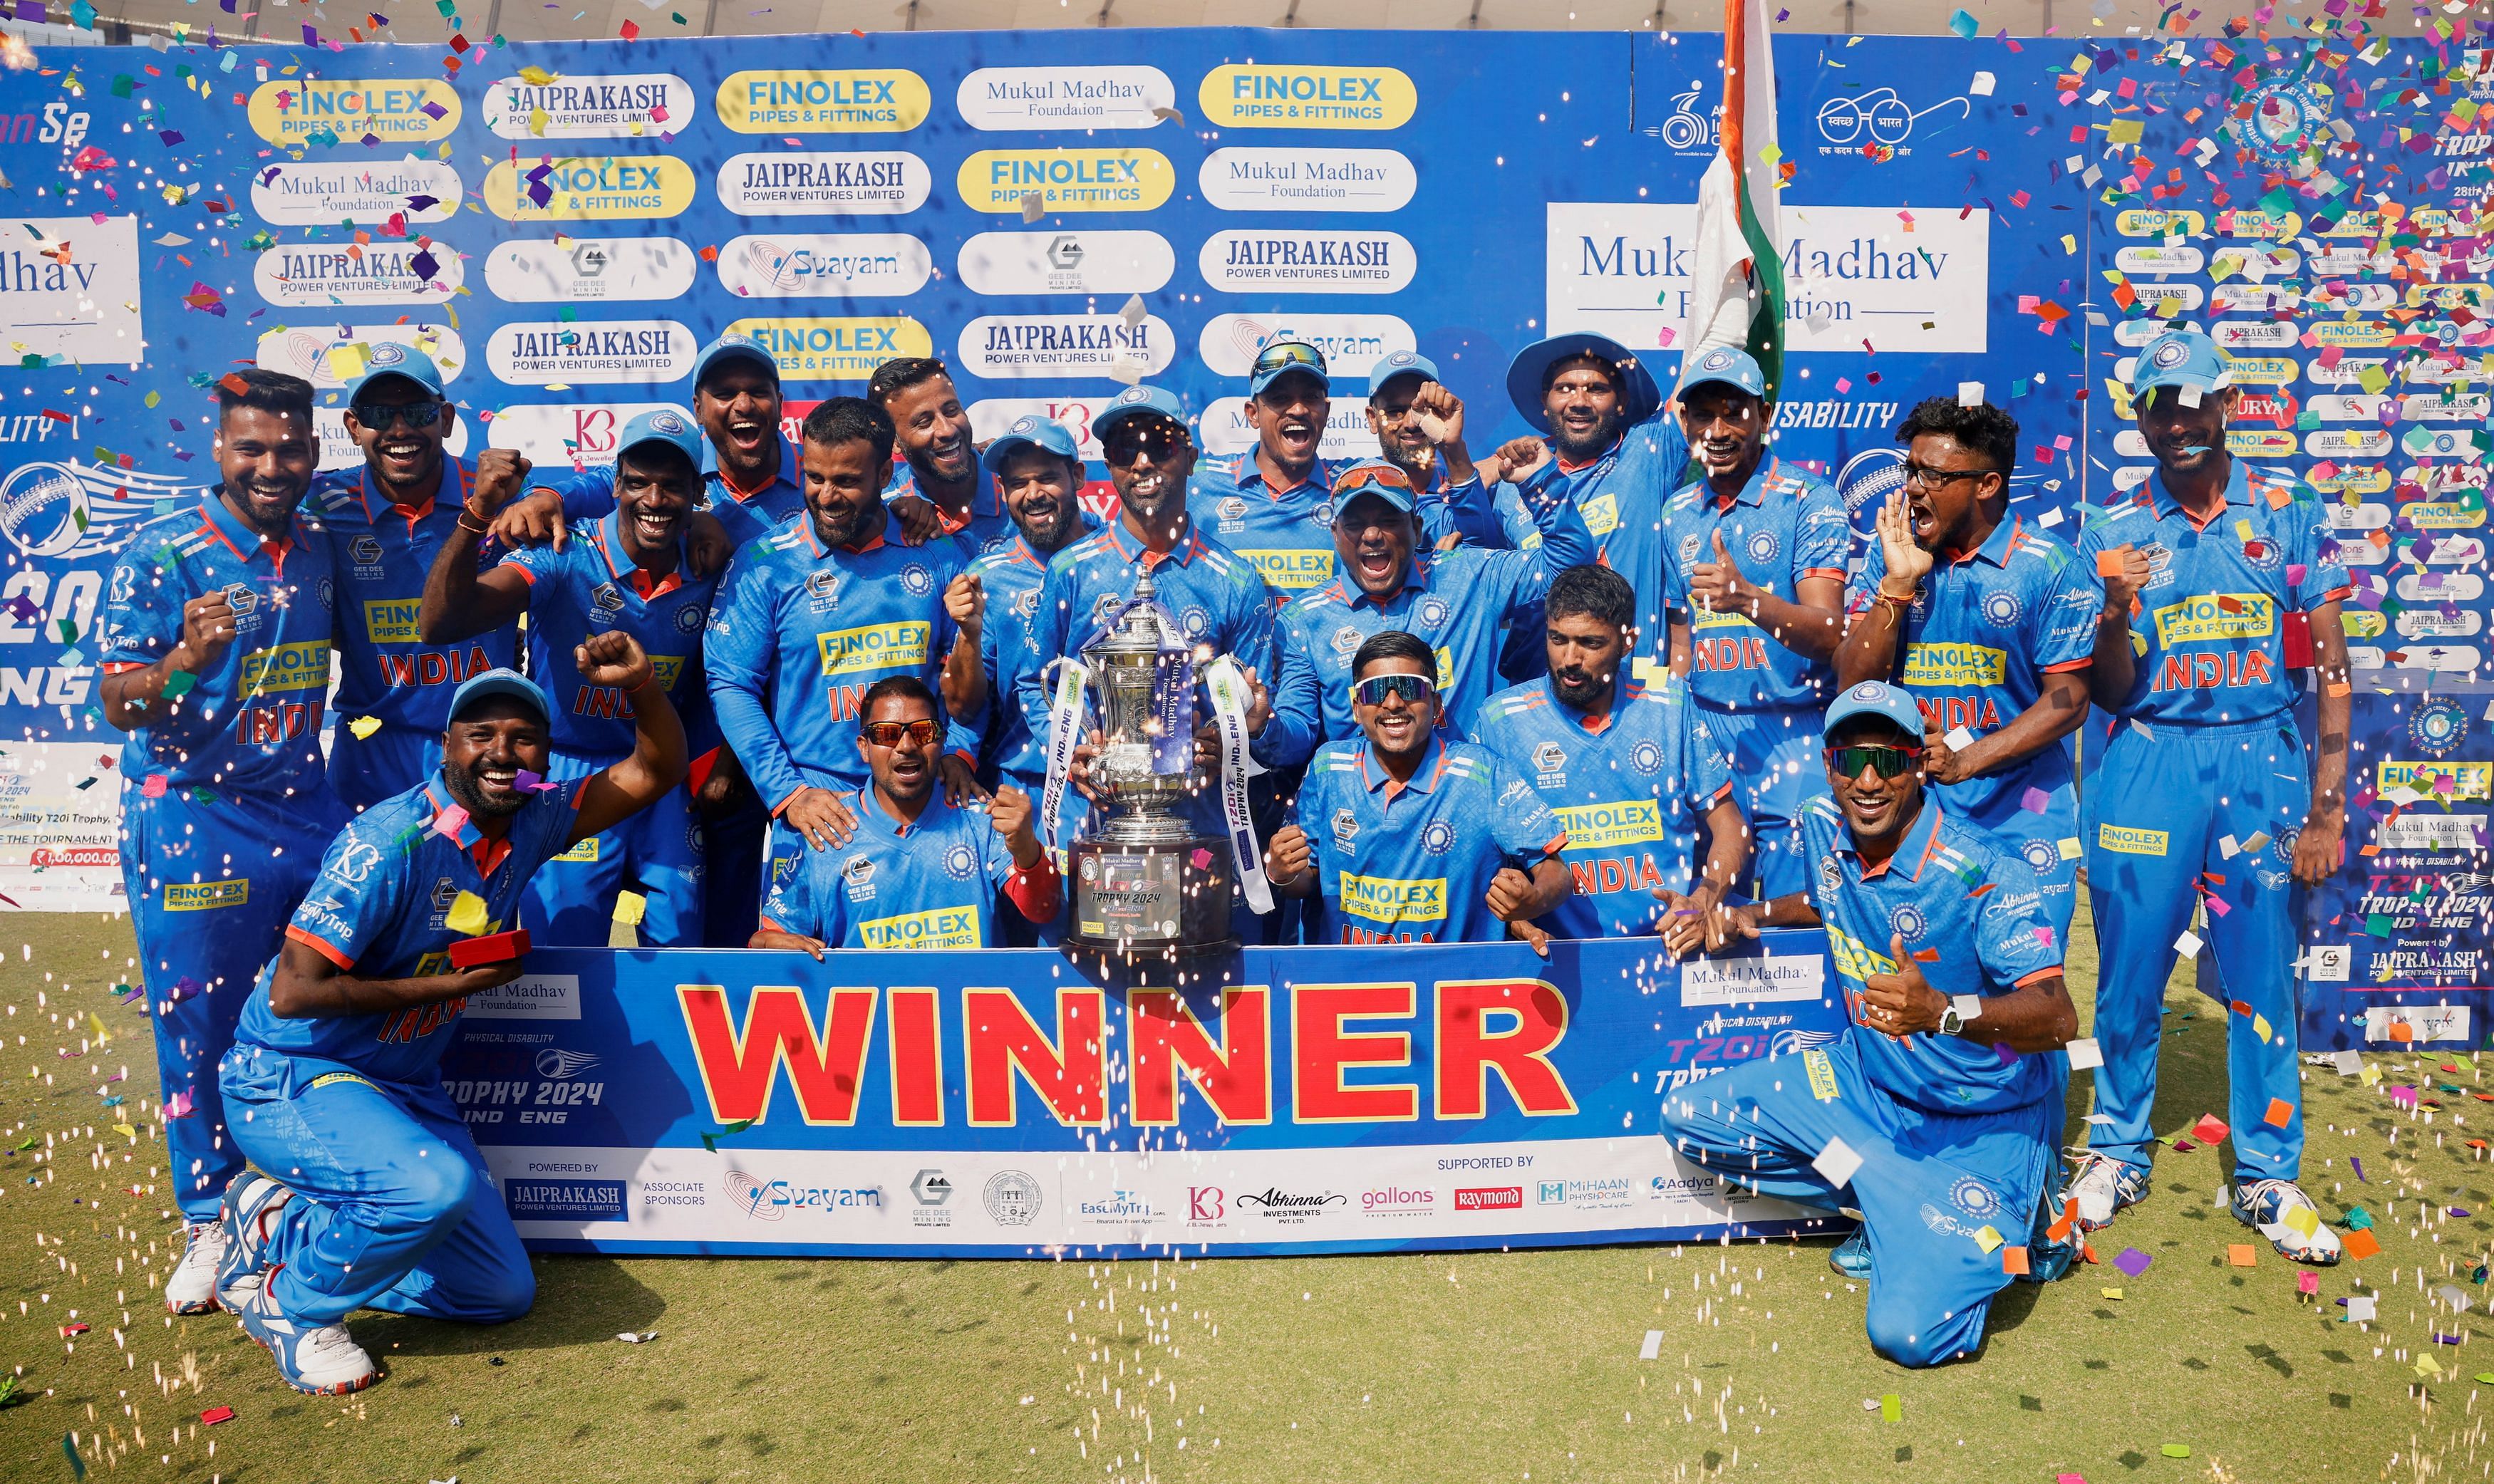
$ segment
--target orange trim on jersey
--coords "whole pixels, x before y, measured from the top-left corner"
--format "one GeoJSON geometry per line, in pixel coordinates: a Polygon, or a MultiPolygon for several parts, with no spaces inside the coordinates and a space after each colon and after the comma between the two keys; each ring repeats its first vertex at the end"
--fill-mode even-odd
{"type": "Polygon", "coordinates": [[[2092,657],[2090,656],[2044,667],[2041,673],[2048,674],[2060,674],[2087,668],[2092,665],[2092,657]]]}
{"type": "Polygon", "coordinates": [[[2060,977],[2064,973],[2061,965],[2056,965],[2033,971],[2014,982],[2013,988],[2023,988],[2046,979],[2060,977]]]}
{"type": "Polygon", "coordinates": [[[352,971],[355,960],[342,950],[315,934],[289,924],[284,933],[288,940],[302,944],[313,949],[342,971],[352,971]]]}
{"type": "Polygon", "coordinates": [[[1849,574],[1842,568],[1812,567],[1805,569],[1801,575],[1803,579],[1819,578],[1830,578],[1841,580],[1847,578],[1849,574]]]}
{"type": "Polygon", "coordinates": [[[103,662],[100,668],[105,675],[119,675],[134,670],[149,668],[152,662],[137,661],[103,662]]]}

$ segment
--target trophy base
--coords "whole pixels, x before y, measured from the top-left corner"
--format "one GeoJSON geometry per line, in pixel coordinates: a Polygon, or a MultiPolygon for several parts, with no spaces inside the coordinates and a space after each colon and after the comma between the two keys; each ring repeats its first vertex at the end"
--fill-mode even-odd
{"type": "Polygon", "coordinates": [[[1238,946],[1230,929],[1234,887],[1232,863],[1222,841],[1199,837],[1176,841],[1124,841],[1096,837],[1075,842],[1067,852],[1073,890],[1072,923],[1064,941],[1079,948],[1123,956],[1188,955],[1227,952],[1238,946]]]}

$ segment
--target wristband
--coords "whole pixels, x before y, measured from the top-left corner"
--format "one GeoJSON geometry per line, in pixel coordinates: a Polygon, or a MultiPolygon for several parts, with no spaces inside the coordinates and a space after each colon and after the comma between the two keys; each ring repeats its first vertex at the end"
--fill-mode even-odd
{"type": "Polygon", "coordinates": [[[458,529],[482,536],[490,534],[490,526],[474,515],[472,511],[464,505],[456,523],[458,529]]]}
{"type": "Polygon", "coordinates": [[[1874,589],[1874,599],[1879,602],[1892,604],[1901,609],[1909,608],[1914,600],[1914,595],[1899,596],[1887,592],[1884,588],[1874,589]]]}

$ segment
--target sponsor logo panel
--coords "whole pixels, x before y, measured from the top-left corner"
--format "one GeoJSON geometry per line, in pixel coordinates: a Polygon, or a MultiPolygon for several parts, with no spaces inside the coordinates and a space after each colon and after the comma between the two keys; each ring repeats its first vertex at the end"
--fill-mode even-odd
{"type": "Polygon", "coordinates": [[[1044,66],[979,68],[968,73],[957,87],[956,109],[972,128],[987,132],[1037,131],[1062,129],[1148,129],[1175,116],[1176,87],[1168,75],[1153,66],[1044,66]]]}
{"type": "Polygon", "coordinates": [[[487,344],[488,362],[495,376],[505,382],[531,385],[669,382],[689,376],[699,345],[689,327],[672,320],[553,321],[513,321],[497,328],[487,344]]]}
{"type": "Polygon", "coordinates": [[[897,356],[931,356],[932,343],[924,325],[907,317],[820,318],[740,318],[726,328],[753,339],[772,354],[784,379],[804,380],[866,380],[880,363],[897,356]]]}
{"type": "Polygon", "coordinates": [[[732,132],[746,134],[893,133],[910,131],[925,121],[931,107],[931,96],[925,80],[915,73],[897,69],[827,71],[740,71],[721,80],[715,98],[719,121],[732,132]]]}
{"type": "Polygon", "coordinates": [[[488,255],[484,270],[487,287],[498,298],[514,303],[629,302],[677,299],[691,288],[699,263],[692,245],[675,237],[566,237],[553,239],[499,242],[488,255]]]}
{"type": "Polygon", "coordinates": [[[448,80],[436,78],[320,79],[300,77],[270,80],[258,85],[247,104],[247,117],[254,131],[271,143],[291,146],[383,146],[432,142],[448,136],[461,123],[463,104],[448,80]]]}
{"type": "Polygon", "coordinates": [[[1417,172],[1412,162],[1398,151],[1381,149],[1234,147],[1212,150],[1198,168],[1198,188],[1204,200],[1219,209],[1234,211],[1278,211],[1391,212],[1408,205],[1417,191],[1417,172]]]}
{"type": "Polygon", "coordinates": [[[483,103],[489,129],[507,139],[628,137],[680,132],[692,120],[697,105],[695,90],[684,78],[671,74],[561,76],[541,83],[515,76],[492,82],[483,103]]]}

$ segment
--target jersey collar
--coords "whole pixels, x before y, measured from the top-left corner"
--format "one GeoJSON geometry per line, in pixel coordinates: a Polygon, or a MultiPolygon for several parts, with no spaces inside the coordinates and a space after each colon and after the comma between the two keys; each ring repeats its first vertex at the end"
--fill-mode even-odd
{"type": "Polygon", "coordinates": [[[1433,729],[1432,753],[1414,772],[1408,783],[1399,782],[1375,762],[1371,744],[1363,733],[1357,755],[1362,785],[1371,793],[1383,792],[1387,800],[1402,792],[1432,793],[1448,761],[1445,737],[1443,732],[1433,729]]]}
{"type": "Polygon", "coordinates": [[[1772,452],[1764,456],[1737,495],[1728,501],[1715,490],[1702,473],[1698,481],[1717,510],[1728,509],[1731,503],[1762,506],[1766,485],[1779,467],[1779,461],[1772,452]]]}
{"type": "Polygon", "coordinates": [[[1641,688],[1615,680],[1610,709],[1597,725],[1590,713],[1573,707],[1559,696],[1550,678],[1546,674],[1542,681],[1544,696],[1556,714],[1565,718],[1577,730],[1588,736],[1597,737],[1602,735],[1618,722],[1621,708],[1636,698],[1641,688]]]}
{"type": "MultiPolygon", "coordinates": [[[[2254,503],[2249,486],[2250,467],[2246,461],[2236,458],[2233,463],[2225,492],[2225,506],[2249,506],[2254,503]]],[[[2153,511],[2159,521],[2177,516],[2187,520],[2192,519],[2165,488],[2161,469],[2148,479],[2153,511]]],[[[2195,530],[2206,530],[2194,520],[2195,530]]]]}
{"type": "Polygon", "coordinates": [[[884,837],[903,841],[937,828],[951,811],[943,797],[943,785],[939,779],[934,785],[915,823],[904,823],[889,812],[875,787],[870,782],[858,794],[859,805],[855,810],[862,830],[869,830],[884,837]]]}
{"type": "MultiPolygon", "coordinates": [[[[488,879],[509,855],[511,848],[511,832],[507,829],[500,839],[486,836],[471,818],[463,817],[459,830],[452,837],[475,866],[480,879],[488,879]]],[[[432,827],[452,799],[444,775],[438,772],[435,780],[425,784],[424,795],[430,811],[424,825],[428,833],[440,833],[432,827]]]]}
{"type": "Polygon", "coordinates": [[[456,504],[464,508],[468,493],[471,470],[464,463],[444,449],[441,476],[435,493],[411,509],[387,499],[376,487],[369,463],[358,470],[357,491],[367,520],[378,524],[380,511],[386,509],[400,515],[411,530],[434,514],[441,504],[440,496],[446,487],[455,485],[456,504]]]}
{"type": "Polygon", "coordinates": [[[1852,859],[1860,880],[1867,881],[1886,875],[1899,861],[1911,862],[1907,878],[1918,883],[1925,867],[1937,845],[1937,836],[1942,811],[1938,803],[1927,789],[1922,798],[1920,813],[1893,855],[1873,867],[1862,868],[1860,855],[1853,845],[1849,826],[1838,848],[1839,853],[1852,859]]]}
{"type": "Polygon", "coordinates": [[[689,560],[686,539],[681,528],[677,541],[677,567],[663,576],[651,573],[636,563],[624,564],[618,561],[623,553],[620,525],[622,511],[620,504],[598,521],[593,529],[593,539],[612,577],[646,601],[654,600],[682,588],[689,560]]]}
{"type": "Polygon", "coordinates": [[[781,432],[779,436],[780,457],[777,472],[770,483],[751,491],[741,490],[732,482],[719,465],[715,446],[705,438],[702,469],[705,485],[715,495],[722,494],[739,504],[750,504],[773,490],[783,486],[802,497],[800,451],[795,441],[781,432]]]}
{"type": "Polygon", "coordinates": [[[1258,460],[1259,444],[1236,455],[1232,475],[1235,485],[1242,490],[1252,487],[1262,489],[1269,500],[1280,502],[1299,492],[1309,490],[1330,494],[1333,471],[1330,462],[1320,454],[1312,464],[1307,477],[1293,486],[1276,489],[1266,478],[1258,460]]]}
{"type": "Polygon", "coordinates": [[[818,560],[836,551],[853,556],[862,556],[880,549],[894,530],[894,521],[888,512],[884,524],[869,540],[860,545],[832,548],[825,546],[816,530],[809,510],[801,510],[796,520],[810,552],[818,560]]]}
{"type": "Polygon", "coordinates": [[[2021,517],[2013,516],[1998,525],[1976,550],[1952,559],[1952,565],[1959,565],[1979,559],[1996,567],[2004,567],[2019,540],[2023,522],[2021,517]]]}
{"type": "Polygon", "coordinates": [[[1413,592],[1430,591],[1431,570],[1424,552],[1416,545],[1407,559],[1405,577],[1402,583],[1391,595],[1382,600],[1367,592],[1356,580],[1346,573],[1334,579],[1347,607],[1354,607],[1364,601],[1382,612],[1413,592]]]}
{"type": "MultiPolygon", "coordinates": [[[[973,480],[973,492],[967,515],[958,521],[941,505],[929,500],[928,504],[935,512],[944,534],[956,534],[967,529],[974,521],[1006,515],[994,479],[983,470],[973,480]]],[[[895,474],[882,493],[887,501],[902,496],[920,494],[914,469],[904,459],[897,465],[895,474]]]]}
{"type": "Polygon", "coordinates": [[[1103,532],[1111,548],[1128,563],[1157,566],[1166,560],[1182,568],[1191,564],[1194,559],[1203,554],[1206,549],[1190,516],[1185,532],[1165,557],[1152,553],[1123,526],[1122,520],[1110,524],[1103,532]]]}
{"type": "Polygon", "coordinates": [[[301,543],[304,534],[299,513],[289,519],[289,533],[285,539],[268,539],[247,525],[228,507],[222,498],[223,486],[221,482],[203,494],[199,508],[206,526],[247,564],[261,557],[267,558],[273,567],[282,573],[283,560],[301,543]]]}
{"type": "Polygon", "coordinates": [[[1625,431],[1621,436],[1593,458],[1582,463],[1571,464],[1558,454],[1554,445],[1552,452],[1554,465],[1560,473],[1572,474],[1594,467],[1615,456],[1625,444],[1625,431]]]}

